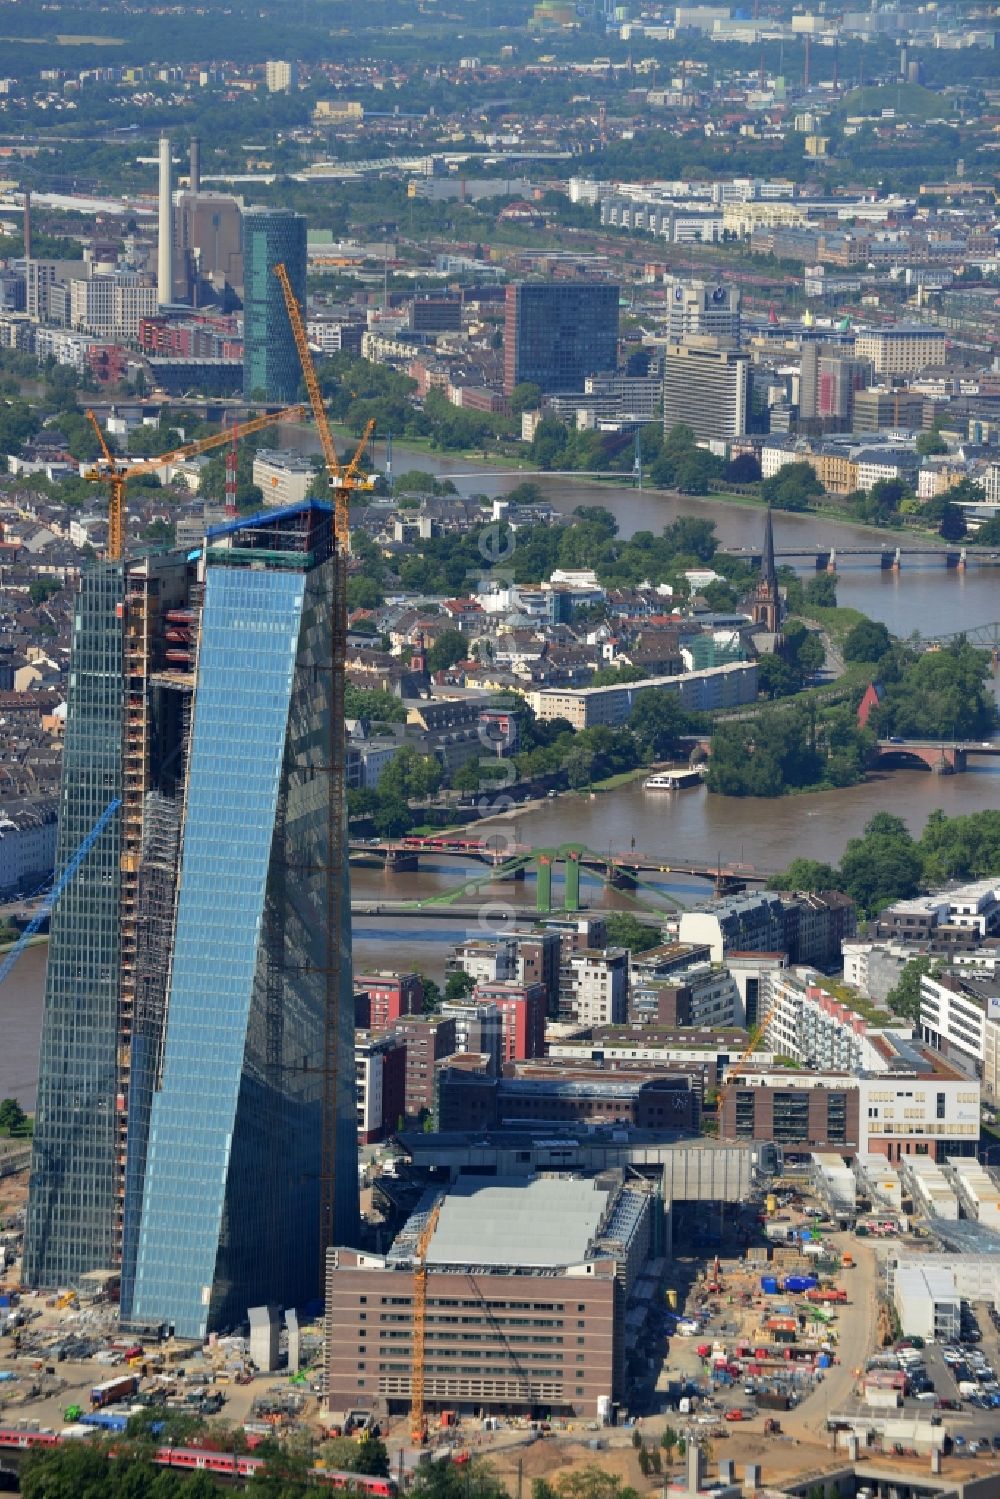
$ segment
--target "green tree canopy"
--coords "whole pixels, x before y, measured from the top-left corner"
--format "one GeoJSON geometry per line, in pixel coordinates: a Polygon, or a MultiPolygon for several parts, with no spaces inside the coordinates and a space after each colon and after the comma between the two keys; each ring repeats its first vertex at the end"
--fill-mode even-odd
{"type": "Polygon", "coordinates": [[[882,622],[863,619],[851,628],[843,643],[843,656],[846,661],[855,661],[878,662],[891,647],[892,638],[887,628],[882,622]]]}
{"type": "Polygon", "coordinates": [[[922,955],[907,962],[900,975],[898,982],[889,992],[886,998],[888,1005],[892,1012],[916,1024],[919,1020],[920,1008],[920,980],[924,976],[940,970],[940,964],[935,962],[930,956],[922,955]]]}
{"type": "Polygon", "coordinates": [[[782,465],[772,477],[764,481],[761,486],[761,496],[774,508],[792,511],[807,510],[809,502],[823,493],[823,486],[809,462],[799,461],[782,465]]]}
{"type": "Polygon", "coordinates": [[[469,651],[469,641],[459,630],[450,629],[442,632],[434,642],[427,654],[428,669],[432,672],[446,670],[458,662],[467,659],[469,651]]]}
{"type": "Polygon", "coordinates": [[[868,822],[862,836],[849,841],[841,865],[839,888],[851,895],[863,912],[873,913],[895,900],[912,897],[918,891],[922,875],[922,865],[919,851],[903,820],[887,813],[879,813],[868,822]]]}

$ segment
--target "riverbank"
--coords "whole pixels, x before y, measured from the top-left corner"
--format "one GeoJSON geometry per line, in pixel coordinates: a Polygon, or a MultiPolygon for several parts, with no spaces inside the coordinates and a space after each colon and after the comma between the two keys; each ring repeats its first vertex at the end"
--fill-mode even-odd
{"type": "MultiPolygon", "coordinates": [[[[503,470],[503,477],[524,474],[525,483],[561,479],[599,490],[615,489],[628,493],[643,493],[672,501],[699,501],[718,502],[730,508],[765,511],[768,505],[759,493],[711,489],[704,497],[646,483],[637,487],[629,472],[608,470],[607,474],[581,473],[538,469],[519,457],[498,452],[485,452],[481,449],[442,449],[434,446],[432,438],[410,438],[393,442],[394,469],[399,472],[402,466],[398,461],[400,455],[429,460],[434,463],[463,462],[483,471],[483,478],[490,477],[490,469],[503,470]]],[[[910,523],[896,527],[878,526],[854,516],[841,504],[827,496],[821,501],[811,501],[801,510],[778,510],[774,514],[814,518],[849,526],[886,543],[887,550],[894,543],[899,546],[903,538],[942,552],[953,551],[965,543],[946,541],[934,530],[910,523]]],[[[331,428],[343,450],[357,444],[358,435],[343,424],[333,423],[331,428]]],[[[304,423],[293,425],[304,433],[315,435],[312,427],[304,423]]],[[[980,563],[987,562],[974,551],[980,563]]],[[[999,565],[996,557],[990,565],[999,565]]]]}

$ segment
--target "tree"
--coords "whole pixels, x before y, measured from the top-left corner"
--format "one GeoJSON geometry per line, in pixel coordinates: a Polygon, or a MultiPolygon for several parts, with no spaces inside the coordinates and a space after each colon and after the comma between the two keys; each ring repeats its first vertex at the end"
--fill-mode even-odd
{"type": "Polygon", "coordinates": [[[433,756],[422,755],[412,745],[404,744],[382,771],[379,781],[378,792],[381,800],[394,799],[405,803],[410,800],[423,800],[435,795],[443,778],[443,771],[439,761],[433,756]]]}
{"type": "Polygon", "coordinates": [[[463,971],[448,974],[445,986],[444,997],[449,1000],[462,999],[471,994],[475,988],[476,982],[473,976],[463,971]]]}
{"type": "Polygon", "coordinates": [[[385,603],[385,594],[379,583],[370,577],[360,574],[348,579],[346,591],[348,609],[377,609],[385,603]]]}
{"type": "Polygon", "coordinates": [[[13,1098],[4,1098],[0,1104],[0,1130],[10,1135],[19,1132],[27,1122],[27,1116],[18,1101],[13,1098]]]}
{"type": "Polygon", "coordinates": [[[398,837],[409,831],[415,820],[405,801],[397,798],[387,798],[382,800],[372,817],[372,823],[379,836],[389,838],[398,837]]]}
{"type": "Polygon", "coordinates": [[[672,553],[683,556],[689,555],[703,563],[709,563],[714,559],[718,544],[713,523],[702,518],[682,516],[663,529],[663,538],[672,553]]]}
{"type": "Polygon", "coordinates": [[[564,766],[570,786],[578,789],[589,785],[594,778],[596,755],[593,749],[586,743],[578,742],[571,746],[564,762],[564,766]]]}
{"type": "Polygon", "coordinates": [[[942,455],[948,452],[947,444],[936,429],[929,432],[922,432],[917,436],[915,446],[917,453],[922,456],[942,455]]]}
{"type": "Polygon", "coordinates": [[[799,690],[802,684],[801,676],[794,666],[782,656],[775,654],[765,654],[758,659],[758,691],[761,696],[772,699],[791,696],[799,690]]]}
{"type": "Polygon", "coordinates": [[[737,455],[726,465],[722,476],[726,481],[734,483],[747,484],[755,483],[761,479],[761,469],[759,461],[755,454],[743,452],[737,455]]]}
{"type": "Polygon", "coordinates": [[[699,495],[708,495],[711,480],[719,477],[722,467],[721,461],[712,454],[702,449],[694,449],[682,457],[677,464],[674,482],[677,489],[683,493],[699,495]]]}
{"type": "Polygon", "coordinates": [[[837,580],[834,574],[823,572],[808,580],[805,584],[803,590],[804,601],[810,605],[821,607],[837,607],[837,580]]]}
{"type": "Polygon", "coordinates": [[[550,417],[545,417],[539,422],[530,446],[530,455],[533,463],[543,470],[554,468],[561,459],[567,444],[569,433],[567,428],[560,420],[550,417]]]}
{"type": "Polygon", "coordinates": [[[725,723],[718,726],[712,737],[708,779],[709,791],[736,796],[779,796],[790,790],[818,784],[824,780],[825,760],[817,747],[815,729],[810,713],[804,708],[795,707],[761,712],[755,720],[725,723]]]}
{"type": "Polygon", "coordinates": [[[1000,514],[981,525],[975,533],[968,538],[975,544],[993,547],[1000,547],[1000,514]]]}
{"type": "Polygon", "coordinates": [[[792,511],[802,511],[808,508],[810,501],[824,493],[823,486],[809,462],[801,461],[782,465],[774,475],[762,483],[761,490],[762,499],[775,508],[792,511]]]}
{"type": "Polygon", "coordinates": [[[607,917],[606,926],[608,942],[611,946],[624,947],[634,954],[641,953],[659,945],[661,941],[661,935],[658,927],[640,921],[629,913],[615,913],[607,917]]]}
{"type": "Polygon", "coordinates": [[[839,888],[851,896],[864,913],[874,913],[895,900],[911,897],[917,893],[922,875],[921,861],[919,851],[902,820],[887,813],[879,813],[868,822],[862,836],[849,840],[841,865],[839,888]]]}
{"type": "Polygon", "coordinates": [[[443,632],[429,649],[427,656],[428,669],[432,672],[447,670],[456,663],[467,658],[469,642],[460,631],[452,629],[443,632]]]}
{"type": "Polygon", "coordinates": [[[440,987],[436,982],[425,975],[421,975],[423,990],[422,1013],[427,1014],[436,1013],[440,1008],[442,1001],[442,993],[440,987]]]}
{"type": "Polygon", "coordinates": [[[29,597],[33,605],[37,607],[42,605],[52,596],[61,591],[63,584],[61,580],[51,577],[39,576],[31,580],[28,587],[29,597]]]}
{"type": "Polygon", "coordinates": [[[519,382],[512,390],[509,400],[509,406],[512,414],[518,418],[525,410],[536,410],[540,407],[542,396],[542,389],[536,382],[519,382]]]}
{"type": "Polygon", "coordinates": [[[660,1445],[665,1454],[668,1465],[672,1464],[674,1451],[678,1444],[679,1437],[677,1432],[669,1423],[664,1429],[660,1439],[660,1445]]]}
{"type": "Polygon", "coordinates": [[[319,1455],[328,1468],[338,1471],[374,1476],[388,1476],[390,1469],[388,1454],[385,1444],[380,1440],[367,1434],[358,1442],[351,1437],[329,1438],[320,1445],[319,1455]]]}
{"type": "Polygon", "coordinates": [[[938,534],[944,539],[951,541],[957,541],[965,538],[967,526],[964,514],[960,507],[949,501],[941,510],[938,528],[938,534]]]}
{"type": "Polygon", "coordinates": [[[473,794],[480,790],[481,778],[478,756],[467,760],[452,773],[451,780],[451,787],[459,792],[473,794]]]}
{"type": "Polygon", "coordinates": [[[345,686],[345,716],[349,719],[363,719],[375,722],[402,723],[406,721],[407,711],[401,700],[386,691],[361,688],[349,683],[345,686]]]}
{"type": "Polygon", "coordinates": [[[638,741],[643,758],[647,760],[667,758],[676,752],[680,736],[689,731],[690,717],[681,706],[678,694],[647,687],[637,694],[627,725],[638,741]]]}
{"type": "Polygon", "coordinates": [[[929,955],[922,955],[907,962],[901,972],[897,983],[888,993],[886,997],[888,1006],[893,1013],[909,1020],[915,1024],[919,1022],[920,1008],[920,982],[922,977],[940,971],[941,963],[936,963],[929,955]]]}
{"type": "Polygon", "coordinates": [[[989,653],[972,647],[961,636],[942,650],[904,657],[902,670],[897,679],[885,685],[883,697],[873,715],[879,734],[906,738],[982,738],[993,730],[997,717],[996,704],[989,686],[991,671],[989,653]]]}
{"type": "Polygon", "coordinates": [[[771,881],[775,888],[803,892],[816,892],[837,888],[838,874],[834,867],[826,863],[805,857],[796,857],[783,872],[771,881]]]}
{"type": "Polygon", "coordinates": [[[887,628],[882,622],[863,619],[851,628],[844,641],[842,653],[845,661],[877,662],[884,656],[891,646],[892,638],[887,628]]]}

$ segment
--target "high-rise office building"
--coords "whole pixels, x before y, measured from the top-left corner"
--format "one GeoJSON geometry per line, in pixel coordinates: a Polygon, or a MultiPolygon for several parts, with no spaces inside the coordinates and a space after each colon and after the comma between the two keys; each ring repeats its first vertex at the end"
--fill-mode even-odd
{"type": "Polygon", "coordinates": [[[738,344],[741,330],[740,315],[740,292],[738,286],[672,277],[667,283],[667,333],[670,341],[677,342],[689,337],[705,335],[730,339],[738,344]]]}
{"type": "Polygon", "coordinates": [[[616,368],[619,319],[619,287],[602,282],[526,282],[506,287],[505,354],[504,387],[508,395],[521,382],[537,383],[543,391],[582,391],[586,376],[616,368]]]}
{"type": "MultiPolygon", "coordinates": [[[[22,1279],[31,1286],[75,1285],[86,1272],[113,1266],[121,1226],[116,1197],[115,1154],[119,1136],[116,1051],[119,1026],[119,887],[121,819],[114,816],[59,899],[51,917],[31,1175],[22,1279]]],[[[83,574],[74,615],[72,678],[67,707],[56,863],[61,870],[113,800],[122,796],[123,702],[121,647],[122,567],[116,563],[97,564],[83,574]]]]}
{"type": "Polygon", "coordinates": [[[306,218],[281,209],[251,208],[244,210],[242,227],[244,303],[244,395],[248,399],[262,398],[287,405],[296,399],[301,379],[300,365],[280,283],[274,273],[274,266],[283,261],[300,306],[306,305],[306,218]]]}
{"type": "Polygon", "coordinates": [[[665,433],[678,423],[690,426],[699,442],[734,437],[746,432],[750,357],[727,341],[706,337],[694,337],[668,348],[664,359],[663,418],[665,433]]]}
{"type": "Polygon", "coordinates": [[[123,1321],[168,1324],[186,1338],[242,1320],[249,1305],[309,1301],[319,1290],[325,1022],[330,1004],[337,1019],[338,1097],[334,1166],[336,1243],[355,1239],[358,1219],[349,900],[341,898],[341,930],[326,932],[327,880],[347,889],[347,870],[332,868],[328,797],[332,561],[330,508],[307,503],[215,528],[202,549],[100,566],[87,575],[80,595],[69,698],[59,857],[63,863],[116,794],[123,806],[64,894],[53,919],[24,1272],[32,1285],[76,1284],[88,1271],[120,1269],[123,1321]],[[340,947],[340,988],[329,994],[330,952],[340,947]]]}
{"type": "Polygon", "coordinates": [[[799,396],[799,416],[804,419],[830,419],[850,423],[853,417],[855,393],[871,385],[872,367],[870,360],[854,357],[850,350],[818,341],[803,344],[800,363],[799,396]]]}

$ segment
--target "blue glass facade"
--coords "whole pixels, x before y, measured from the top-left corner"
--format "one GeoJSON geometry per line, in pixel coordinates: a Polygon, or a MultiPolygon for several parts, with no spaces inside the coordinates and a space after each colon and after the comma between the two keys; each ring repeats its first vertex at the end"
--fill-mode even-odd
{"type": "MultiPolygon", "coordinates": [[[[329,844],[325,767],[328,759],[331,564],[314,551],[295,556],[267,546],[266,519],[256,529],[258,552],[241,552],[240,526],[233,528],[231,552],[209,548],[205,579],[173,948],[161,1066],[152,1100],[130,1314],[134,1321],[168,1322],[179,1336],[194,1337],[244,1319],[248,1306],[266,1301],[291,1305],[315,1298],[320,1289],[319,1194],[325,981],[322,915],[329,844]]],[[[347,899],[340,1010],[342,1116],[338,1133],[338,1240],[352,1242],[358,1220],[349,916],[347,899]]]]}
{"type": "Polygon", "coordinates": [[[306,219],[286,210],[249,208],[243,215],[244,301],[244,395],[249,401],[262,395],[265,400],[287,404],[295,402],[303,376],[280,284],[274,273],[275,264],[284,263],[300,305],[305,307],[306,281],[306,219]]]}
{"type": "MultiPolygon", "coordinates": [[[[30,1188],[22,1278],[27,1285],[51,1287],[76,1283],[87,1272],[111,1268],[116,1260],[117,1216],[114,1163],[117,1128],[116,1058],[118,1033],[120,813],[114,816],[62,896],[51,919],[30,1188]]],[[[61,789],[56,869],[62,870],[110,802],[122,794],[121,728],[123,692],[121,645],[122,566],[99,563],[84,573],[75,610],[61,789]]]]}

